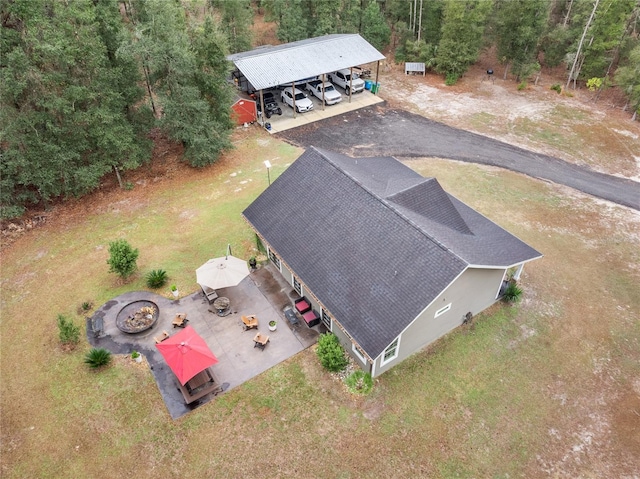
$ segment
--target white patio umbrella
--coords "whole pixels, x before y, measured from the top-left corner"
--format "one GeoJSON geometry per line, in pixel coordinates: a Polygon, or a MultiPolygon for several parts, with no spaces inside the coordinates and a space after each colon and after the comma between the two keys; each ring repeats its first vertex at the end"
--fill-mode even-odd
{"type": "Polygon", "coordinates": [[[228,248],[228,254],[223,257],[215,258],[211,259],[201,266],[196,270],[197,282],[201,285],[213,289],[217,289],[234,286],[238,285],[245,277],[249,275],[249,270],[246,261],[235,257],[230,254],[230,248],[228,248]]]}

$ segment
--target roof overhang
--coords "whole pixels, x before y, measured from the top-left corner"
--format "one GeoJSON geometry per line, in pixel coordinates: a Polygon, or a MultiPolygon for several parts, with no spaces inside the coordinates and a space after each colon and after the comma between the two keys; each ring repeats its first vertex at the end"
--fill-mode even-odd
{"type": "Polygon", "coordinates": [[[385,56],[358,34],[333,34],[275,46],[263,47],[251,51],[238,53],[227,56],[228,60],[232,61],[256,90],[260,90],[298,81],[341,69],[385,59],[385,56]]]}

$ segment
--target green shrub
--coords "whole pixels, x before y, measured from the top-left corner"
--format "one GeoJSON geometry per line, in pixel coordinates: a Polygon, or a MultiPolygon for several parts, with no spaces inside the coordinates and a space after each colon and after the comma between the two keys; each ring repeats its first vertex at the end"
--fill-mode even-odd
{"type": "Polygon", "coordinates": [[[517,89],[519,91],[526,89],[528,85],[526,81],[523,81],[518,84],[517,89]]]}
{"type": "Polygon", "coordinates": [[[517,302],[524,291],[519,287],[515,281],[510,281],[504,293],[503,297],[505,301],[510,302],[517,302]]]}
{"type": "Polygon", "coordinates": [[[59,338],[62,344],[68,346],[73,346],[77,345],[80,339],[80,327],[74,324],[73,321],[60,314],[59,314],[57,318],[57,323],[59,331],[59,338]]]}
{"type": "Polygon", "coordinates": [[[332,333],[328,333],[320,336],[316,352],[319,359],[323,367],[329,371],[333,372],[337,372],[345,369],[348,363],[348,360],[342,347],[337,337],[332,333]]]}
{"type": "Polygon", "coordinates": [[[136,263],[139,253],[138,249],[133,249],[127,241],[123,239],[120,239],[109,243],[109,252],[110,256],[107,262],[110,266],[110,272],[114,272],[124,279],[128,278],[135,271],[137,267],[136,263]]]}
{"type": "Polygon", "coordinates": [[[157,269],[149,272],[146,276],[146,283],[149,288],[156,289],[161,287],[165,285],[168,279],[166,271],[161,269],[157,269]]]}
{"type": "Polygon", "coordinates": [[[92,368],[98,368],[106,365],[110,363],[111,359],[111,352],[103,348],[92,348],[85,356],[84,362],[92,368]]]}
{"type": "Polygon", "coordinates": [[[372,391],[373,387],[373,380],[370,373],[366,373],[361,370],[357,370],[350,374],[345,380],[345,382],[350,392],[356,394],[360,394],[364,395],[368,394],[372,391]]]}
{"type": "Polygon", "coordinates": [[[560,84],[556,83],[551,86],[550,89],[556,91],[559,95],[562,91],[562,87],[560,84]]]}
{"type": "Polygon", "coordinates": [[[454,85],[458,80],[459,79],[459,75],[454,73],[447,73],[445,79],[445,85],[450,86],[454,85]]]}

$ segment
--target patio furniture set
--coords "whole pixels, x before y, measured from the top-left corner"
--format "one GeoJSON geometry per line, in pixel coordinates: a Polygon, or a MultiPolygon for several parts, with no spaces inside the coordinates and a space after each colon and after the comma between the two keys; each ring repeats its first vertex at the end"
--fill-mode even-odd
{"type": "MultiPolygon", "coordinates": [[[[244,331],[258,328],[258,319],[256,315],[241,316],[242,326],[244,331]]],[[[269,341],[270,337],[259,332],[257,332],[253,340],[254,342],[254,348],[258,347],[263,350],[269,341]]]]}
{"type": "Polygon", "coordinates": [[[294,301],[295,308],[302,317],[309,328],[314,327],[320,323],[320,316],[316,311],[312,309],[310,301],[304,296],[294,301]]]}

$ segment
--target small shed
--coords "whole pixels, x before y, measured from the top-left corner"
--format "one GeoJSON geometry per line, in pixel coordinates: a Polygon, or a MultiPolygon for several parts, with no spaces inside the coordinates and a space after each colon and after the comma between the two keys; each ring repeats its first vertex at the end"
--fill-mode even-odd
{"type": "Polygon", "coordinates": [[[232,116],[238,125],[242,125],[255,122],[257,118],[257,113],[256,102],[249,99],[239,98],[232,106],[232,116]]]}
{"type": "Polygon", "coordinates": [[[409,62],[405,63],[405,74],[410,74],[408,73],[414,74],[419,73],[425,76],[425,63],[413,62],[409,62]]]}

